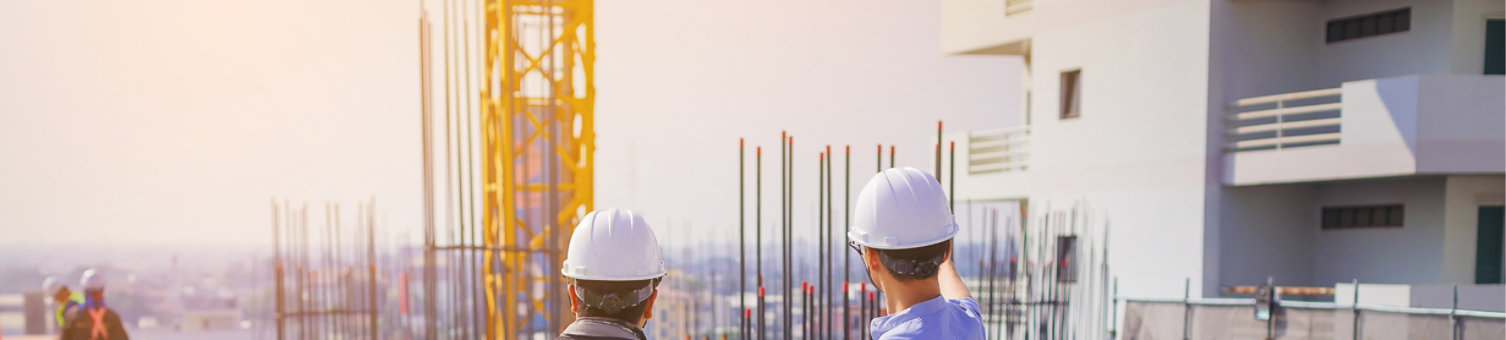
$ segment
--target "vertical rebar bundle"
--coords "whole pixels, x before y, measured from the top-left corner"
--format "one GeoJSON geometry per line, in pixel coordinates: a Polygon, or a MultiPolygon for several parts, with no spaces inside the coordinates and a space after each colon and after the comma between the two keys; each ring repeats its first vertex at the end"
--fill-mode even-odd
{"type": "Polygon", "coordinates": [[[273,275],[275,338],[282,339],[292,336],[298,339],[357,338],[377,339],[383,336],[379,295],[381,277],[379,272],[375,240],[374,204],[374,200],[361,204],[357,215],[358,227],[346,233],[340,227],[338,206],[326,204],[326,222],[323,228],[315,231],[316,238],[311,237],[307,205],[295,210],[285,201],[280,208],[274,200],[272,207],[273,252],[271,256],[273,275]],[[365,242],[366,256],[352,256],[359,251],[349,246],[365,242]],[[285,273],[290,267],[295,274],[291,278],[285,273]]]}

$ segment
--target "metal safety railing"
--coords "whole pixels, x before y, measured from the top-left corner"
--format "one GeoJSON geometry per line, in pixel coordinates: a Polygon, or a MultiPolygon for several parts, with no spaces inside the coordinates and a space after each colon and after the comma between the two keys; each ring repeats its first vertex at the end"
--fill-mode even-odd
{"type": "Polygon", "coordinates": [[[1269,318],[1257,319],[1257,299],[1249,298],[1115,298],[1125,304],[1122,326],[1114,331],[1116,338],[1135,339],[1273,338],[1337,339],[1499,339],[1506,333],[1506,313],[1458,309],[1456,289],[1455,306],[1450,308],[1426,308],[1284,300],[1276,300],[1269,311],[1269,318]]]}
{"type": "Polygon", "coordinates": [[[1228,117],[1229,123],[1228,135],[1232,141],[1224,147],[1229,151],[1242,151],[1276,149],[1331,144],[1340,142],[1341,114],[1341,88],[1322,89],[1239,99],[1230,105],[1235,113],[1228,117]]]}
{"type": "Polygon", "coordinates": [[[1033,9],[1033,0],[1005,0],[1005,12],[1006,16],[1027,12],[1033,9]]]}
{"type": "Polygon", "coordinates": [[[1019,171],[1023,171],[1028,168],[1030,131],[1028,126],[1022,126],[1002,129],[970,131],[967,137],[967,147],[969,152],[967,167],[969,174],[980,174],[1019,171]]]}

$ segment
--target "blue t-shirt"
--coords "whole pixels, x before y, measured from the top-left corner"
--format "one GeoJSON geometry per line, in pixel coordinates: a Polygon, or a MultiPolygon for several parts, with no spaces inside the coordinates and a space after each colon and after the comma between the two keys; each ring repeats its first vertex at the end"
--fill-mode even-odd
{"type": "Polygon", "coordinates": [[[954,339],[965,340],[974,339],[981,340],[986,339],[985,329],[982,323],[980,309],[976,301],[971,298],[949,299],[939,296],[933,299],[920,303],[894,314],[873,319],[870,323],[870,331],[873,339],[954,339]]]}

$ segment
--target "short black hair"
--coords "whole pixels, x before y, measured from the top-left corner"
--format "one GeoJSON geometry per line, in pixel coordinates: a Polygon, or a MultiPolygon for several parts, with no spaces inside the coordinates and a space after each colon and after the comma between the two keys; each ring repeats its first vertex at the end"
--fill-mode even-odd
{"type": "Polygon", "coordinates": [[[915,248],[899,249],[873,249],[877,254],[882,264],[891,271],[896,279],[903,282],[908,281],[927,279],[934,277],[939,269],[939,265],[943,262],[951,249],[952,240],[948,240],[935,244],[915,248]]]}
{"type": "MultiPolygon", "coordinates": [[[[597,294],[606,294],[615,293],[620,296],[626,296],[634,291],[649,285],[657,286],[661,279],[625,281],[613,281],[583,280],[577,279],[574,283],[578,288],[597,294]]],[[[616,313],[610,313],[601,309],[581,304],[579,312],[579,317],[600,317],[616,319],[636,325],[641,320],[643,312],[648,304],[646,300],[635,305],[624,308],[616,313]]]]}

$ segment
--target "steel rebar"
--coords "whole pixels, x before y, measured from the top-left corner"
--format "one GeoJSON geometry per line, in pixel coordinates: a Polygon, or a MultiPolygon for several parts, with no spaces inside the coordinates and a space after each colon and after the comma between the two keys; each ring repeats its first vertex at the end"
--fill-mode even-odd
{"type": "MultiPolygon", "coordinates": [[[[842,295],[843,303],[843,332],[842,334],[844,339],[851,339],[850,328],[851,324],[850,309],[849,303],[851,299],[849,294],[850,284],[851,260],[850,262],[851,251],[847,251],[843,248],[844,258],[843,283],[842,295]]],[[[851,228],[850,215],[851,211],[850,200],[851,170],[851,146],[847,145],[844,152],[845,156],[844,167],[844,228],[842,233],[843,237],[838,246],[840,250],[846,240],[845,232],[851,228]]]]}
{"type": "Polygon", "coordinates": [[[765,310],[764,291],[765,283],[762,268],[762,250],[764,245],[762,241],[762,227],[761,198],[762,194],[761,177],[762,170],[761,163],[761,147],[755,147],[755,253],[755,261],[757,298],[755,308],[759,311],[756,319],[757,325],[757,340],[765,340],[765,310]]]}
{"type": "MultiPolygon", "coordinates": [[[[743,139],[739,138],[739,162],[738,160],[739,168],[739,188],[738,192],[739,212],[739,242],[738,246],[739,252],[739,269],[738,276],[739,288],[737,292],[738,304],[738,310],[746,309],[746,303],[744,298],[747,291],[746,282],[746,252],[745,247],[746,243],[745,208],[745,157],[744,153],[745,148],[743,139]]],[[[745,318],[740,320],[739,325],[740,338],[746,336],[743,332],[744,324],[747,320],[745,318]]]]}

